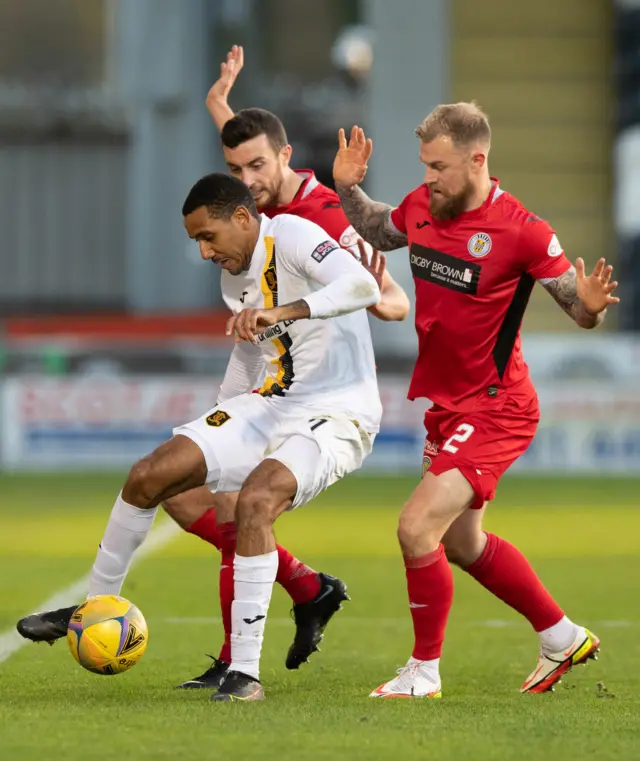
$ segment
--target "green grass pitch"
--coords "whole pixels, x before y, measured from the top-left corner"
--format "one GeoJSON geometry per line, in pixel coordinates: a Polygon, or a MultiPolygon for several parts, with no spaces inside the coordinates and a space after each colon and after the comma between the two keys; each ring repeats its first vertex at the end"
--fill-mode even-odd
{"type": "MultiPolygon", "coordinates": [[[[434,761],[640,759],[640,481],[620,479],[557,479],[541,477],[505,479],[489,515],[488,527],[521,547],[572,618],[593,628],[603,640],[600,660],[573,671],[553,695],[520,696],[519,687],[537,660],[537,640],[527,623],[458,570],[455,574],[456,592],[442,664],[442,701],[373,701],[367,692],[392,676],[410,655],[412,638],[403,568],[395,537],[397,513],[412,486],[412,480],[351,477],[296,514],[284,516],[277,524],[278,540],[307,563],[346,579],[352,599],[330,625],[320,654],[298,672],[285,671],[284,657],[293,633],[287,596],[276,588],[267,626],[262,671],[267,701],[253,704],[212,704],[206,691],[181,692],[173,686],[206,668],[205,653],[217,654],[220,643],[216,552],[196,538],[184,534],[134,568],[122,592],[143,610],[150,627],[149,649],[138,666],[122,676],[102,677],[83,671],[73,660],[64,641],[51,648],[29,644],[0,664],[0,756],[4,759],[180,759],[304,760],[429,758],[434,761]]],[[[13,626],[16,619],[88,571],[122,475],[0,475],[0,635],[13,626]]]]}

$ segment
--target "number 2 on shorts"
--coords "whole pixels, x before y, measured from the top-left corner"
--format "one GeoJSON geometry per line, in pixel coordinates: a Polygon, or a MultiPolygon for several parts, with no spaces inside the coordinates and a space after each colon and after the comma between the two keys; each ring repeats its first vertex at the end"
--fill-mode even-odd
{"type": "Polygon", "coordinates": [[[451,453],[457,453],[459,448],[460,447],[454,445],[453,442],[463,443],[467,441],[474,432],[474,426],[462,422],[457,428],[456,431],[442,446],[442,450],[451,453]]]}

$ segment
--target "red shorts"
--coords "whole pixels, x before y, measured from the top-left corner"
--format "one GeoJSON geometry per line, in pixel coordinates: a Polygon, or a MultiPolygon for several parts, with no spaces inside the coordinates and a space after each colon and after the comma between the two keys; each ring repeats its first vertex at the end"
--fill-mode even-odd
{"type": "Polygon", "coordinates": [[[533,398],[522,407],[508,401],[500,411],[482,411],[467,413],[452,412],[436,405],[426,411],[424,421],[427,434],[423,457],[423,476],[427,471],[437,475],[452,469],[459,469],[472,486],[475,493],[472,509],[480,509],[485,502],[494,498],[498,482],[507,469],[525,452],[535,435],[540,415],[537,397],[533,398]]]}

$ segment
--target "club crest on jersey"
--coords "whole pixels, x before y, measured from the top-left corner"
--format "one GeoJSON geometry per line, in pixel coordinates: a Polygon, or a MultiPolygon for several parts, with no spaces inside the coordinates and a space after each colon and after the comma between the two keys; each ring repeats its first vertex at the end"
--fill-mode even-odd
{"type": "Polygon", "coordinates": [[[469,239],[467,248],[469,253],[476,258],[482,257],[488,254],[492,246],[492,242],[490,236],[485,233],[481,232],[475,234],[469,239]]]}
{"type": "Polygon", "coordinates": [[[272,266],[265,270],[264,274],[264,278],[268,288],[271,292],[275,292],[278,290],[276,269],[272,266]]]}
{"type": "Polygon", "coordinates": [[[433,459],[438,455],[438,446],[428,438],[426,438],[423,452],[422,475],[424,476],[432,465],[433,463],[433,459]]]}
{"type": "Polygon", "coordinates": [[[222,410],[216,410],[211,414],[206,417],[206,421],[207,425],[214,427],[220,427],[229,420],[231,419],[231,416],[226,412],[222,410]]]}

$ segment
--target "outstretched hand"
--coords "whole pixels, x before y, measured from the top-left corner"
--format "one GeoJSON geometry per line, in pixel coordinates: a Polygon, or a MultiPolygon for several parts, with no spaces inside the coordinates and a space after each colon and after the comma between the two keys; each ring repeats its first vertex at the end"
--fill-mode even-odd
{"type": "Polygon", "coordinates": [[[353,126],[348,143],[344,129],[340,129],[338,135],[339,148],[334,161],[333,170],[333,175],[336,185],[350,188],[361,183],[366,175],[368,161],[372,152],[372,140],[366,137],[364,132],[361,128],[353,126]]]}
{"type": "Polygon", "coordinates": [[[207,103],[214,102],[226,102],[230,91],[234,84],[236,79],[244,64],[244,54],[242,46],[234,45],[227,54],[226,61],[223,61],[220,66],[220,76],[210,89],[207,95],[207,103]]]}
{"type": "Polygon", "coordinates": [[[359,256],[354,252],[351,253],[373,277],[376,281],[380,290],[382,291],[382,285],[386,268],[386,256],[373,247],[371,250],[371,256],[369,257],[367,245],[362,239],[358,239],[357,244],[359,251],[359,256]]]}
{"type": "Polygon", "coordinates": [[[599,314],[610,305],[619,303],[620,299],[612,294],[618,285],[618,281],[611,281],[613,267],[607,264],[604,258],[599,259],[590,275],[585,273],[585,264],[583,258],[578,258],[575,263],[576,275],[576,292],[586,311],[593,315],[599,314]]]}

